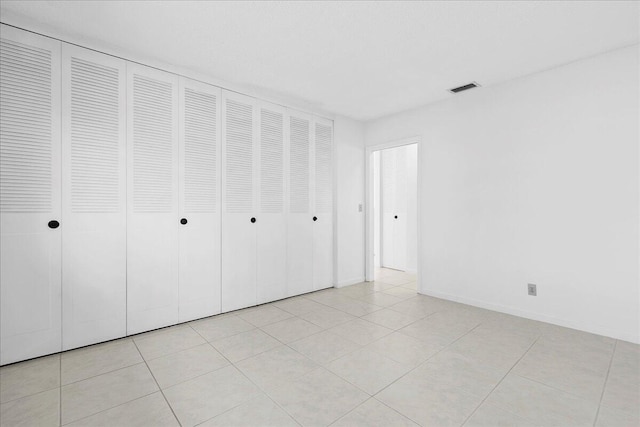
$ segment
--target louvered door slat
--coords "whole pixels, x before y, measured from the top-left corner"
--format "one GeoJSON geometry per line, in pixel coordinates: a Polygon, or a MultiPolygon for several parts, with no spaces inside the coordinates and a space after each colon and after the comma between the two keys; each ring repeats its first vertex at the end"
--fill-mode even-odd
{"type": "Polygon", "coordinates": [[[310,172],[309,168],[310,164],[309,160],[310,148],[310,121],[293,116],[290,119],[290,132],[289,193],[290,213],[309,213],[309,190],[310,172]]]}
{"type": "Polygon", "coordinates": [[[251,213],[253,208],[253,107],[249,104],[244,103],[227,98],[225,119],[226,127],[225,156],[226,188],[225,205],[227,213],[251,213]]]}
{"type": "Polygon", "coordinates": [[[53,111],[51,103],[52,91],[51,69],[52,65],[51,51],[2,38],[0,42],[0,51],[3,55],[2,68],[0,75],[0,142],[0,168],[3,180],[0,189],[0,211],[5,212],[51,212],[52,208],[52,117],[53,111]],[[43,180],[35,181],[26,179],[35,175],[40,176],[43,180]],[[15,51],[15,56],[6,55],[7,50],[15,51]],[[22,110],[29,114],[20,114],[22,110]]]}
{"type": "Polygon", "coordinates": [[[315,212],[319,214],[327,214],[332,212],[332,127],[321,123],[315,123],[315,212]]]}
{"type": "Polygon", "coordinates": [[[284,182],[283,178],[284,160],[284,130],[283,125],[284,115],[281,113],[262,108],[260,114],[261,114],[260,137],[260,211],[264,213],[282,213],[284,200],[284,182]]]}

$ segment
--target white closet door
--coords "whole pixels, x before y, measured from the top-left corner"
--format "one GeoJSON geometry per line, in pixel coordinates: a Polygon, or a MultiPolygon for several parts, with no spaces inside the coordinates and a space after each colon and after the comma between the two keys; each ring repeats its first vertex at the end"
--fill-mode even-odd
{"type": "Polygon", "coordinates": [[[60,168],[61,155],[60,136],[60,42],[38,36],[2,25],[0,29],[0,249],[0,365],[55,352],[61,351],[61,229],[65,225],[61,217],[60,168]],[[58,221],[62,227],[53,229],[48,226],[50,221],[58,221]]]}
{"type": "Polygon", "coordinates": [[[215,87],[181,78],[180,86],[180,197],[179,256],[179,321],[183,322],[219,313],[221,306],[220,299],[221,249],[220,220],[220,134],[219,109],[220,89],[215,87]]]}
{"type": "Polygon", "coordinates": [[[134,64],[127,63],[127,143],[128,147],[127,226],[127,333],[132,334],[177,323],[178,319],[178,241],[177,236],[179,224],[178,205],[178,76],[134,64]]]}
{"type": "Polygon", "coordinates": [[[222,259],[222,311],[225,312],[254,305],[257,303],[256,288],[256,221],[260,220],[255,213],[255,183],[257,178],[255,172],[256,159],[257,110],[254,99],[225,91],[223,95],[223,176],[222,259]]]}
{"type": "Polygon", "coordinates": [[[258,211],[256,227],[257,235],[257,303],[263,303],[287,297],[287,288],[286,284],[287,276],[286,264],[287,244],[287,227],[284,203],[285,189],[285,129],[286,109],[267,103],[261,103],[259,108],[258,183],[258,211]]]}
{"type": "Polygon", "coordinates": [[[315,207],[313,221],[313,286],[314,290],[325,288],[333,286],[333,166],[333,132],[332,121],[317,118],[314,122],[314,162],[314,203],[315,207]]]}
{"type": "Polygon", "coordinates": [[[395,192],[397,175],[396,170],[397,165],[396,158],[396,151],[393,149],[381,150],[381,198],[382,216],[381,214],[382,228],[381,251],[382,252],[381,263],[382,267],[396,268],[395,248],[395,205],[396,201],[395,192]]]}
{"type": "Polygon", "coordinates": [[[288,217],[287,250],[288,266],[287,283],[289,296],[302,294],[313,290],[313,215],[311,211],[311,149],[311,117],[299,112],[289,111],[289,147],[288,200],[288,217]]]}
{"type": "Polygon", "coordinates": [[[62,49],[62,118],[62,189],[64,226],[62,246],[63,334],[63,350],[121,337],[126,334],[126,162],[125,93],[126,75],[125,62],[113,57],[65,44],[62,49]]]}

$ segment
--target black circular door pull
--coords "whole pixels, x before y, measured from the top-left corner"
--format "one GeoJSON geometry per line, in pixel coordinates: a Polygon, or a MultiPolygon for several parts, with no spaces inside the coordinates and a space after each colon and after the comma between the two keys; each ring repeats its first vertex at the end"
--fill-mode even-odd
{"type": "Polygon", "coordinates": [[[313,221],[317,221],[318,218],[315,216],[313,217],[313,221]]]}
{"type": "Polygon", "coordinates": [[[252,222],[250,223],[255,223],[256,222],[256,218],[254,217],[252,217],[250,221],[252,222]]]}
{"type": "Polygon", "coordinates": [[[56,220],[52,220],[48,222],[48,227],[52,229],[55,229],[59,227],[60,223],[56,220]]]}
{"type": "Polygon", "coordinates": [[[397,219],[399,217],[396,215],[395,214],[394,219],[397,219]]]}
{"type": "Polygon", "coordinates": [[[188,220],[186,218],[182,218],[180,221],[181,224],[184,225],[188,223],[188,220]]]}

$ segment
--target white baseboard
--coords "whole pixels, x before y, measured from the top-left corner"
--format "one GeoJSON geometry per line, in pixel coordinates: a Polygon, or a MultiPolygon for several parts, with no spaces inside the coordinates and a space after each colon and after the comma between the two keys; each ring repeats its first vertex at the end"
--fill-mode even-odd
{"type": "Polygon", "coordinates": [[[640,344],[640,336],[628,331],[613,330],[609,328],[592,325],[585,325],[569,320],[543,314],[500,305],[488,302],[430,290],[421,289],[419,293],[426,295],[461,303],[500,312],[547,323],[613,338],[638,344],[640,344]]]}
{"type": "Polygon", "coordinates": [[[356,277],[340,281],[334,286],[337,288],[339,288],[359,283],[364,282],[365,280],[364,276],[360,276],[356,277]]]}

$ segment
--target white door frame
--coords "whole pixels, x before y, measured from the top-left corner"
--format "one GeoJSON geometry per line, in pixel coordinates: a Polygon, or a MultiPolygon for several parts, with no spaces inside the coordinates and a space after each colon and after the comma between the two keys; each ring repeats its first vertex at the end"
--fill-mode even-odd
{"type": "Polygon", "coordinates": [[[421,152],[421,136],[415,136],[411,137],[392,141],[372,146],[365,147],[365,202],[366,210],[365,214],[366,220],[365,247],[365,281],[374,281],[374,217],[373,194],[373,179],[374,170],[372,161],[374,152],[407,145],[417,144],[417,220],[418,243],[417,252],[417,273],[418,291],[421,292],[421,241],[420,237],[421,183],[421,168],[420,164],[421,152]]]}

